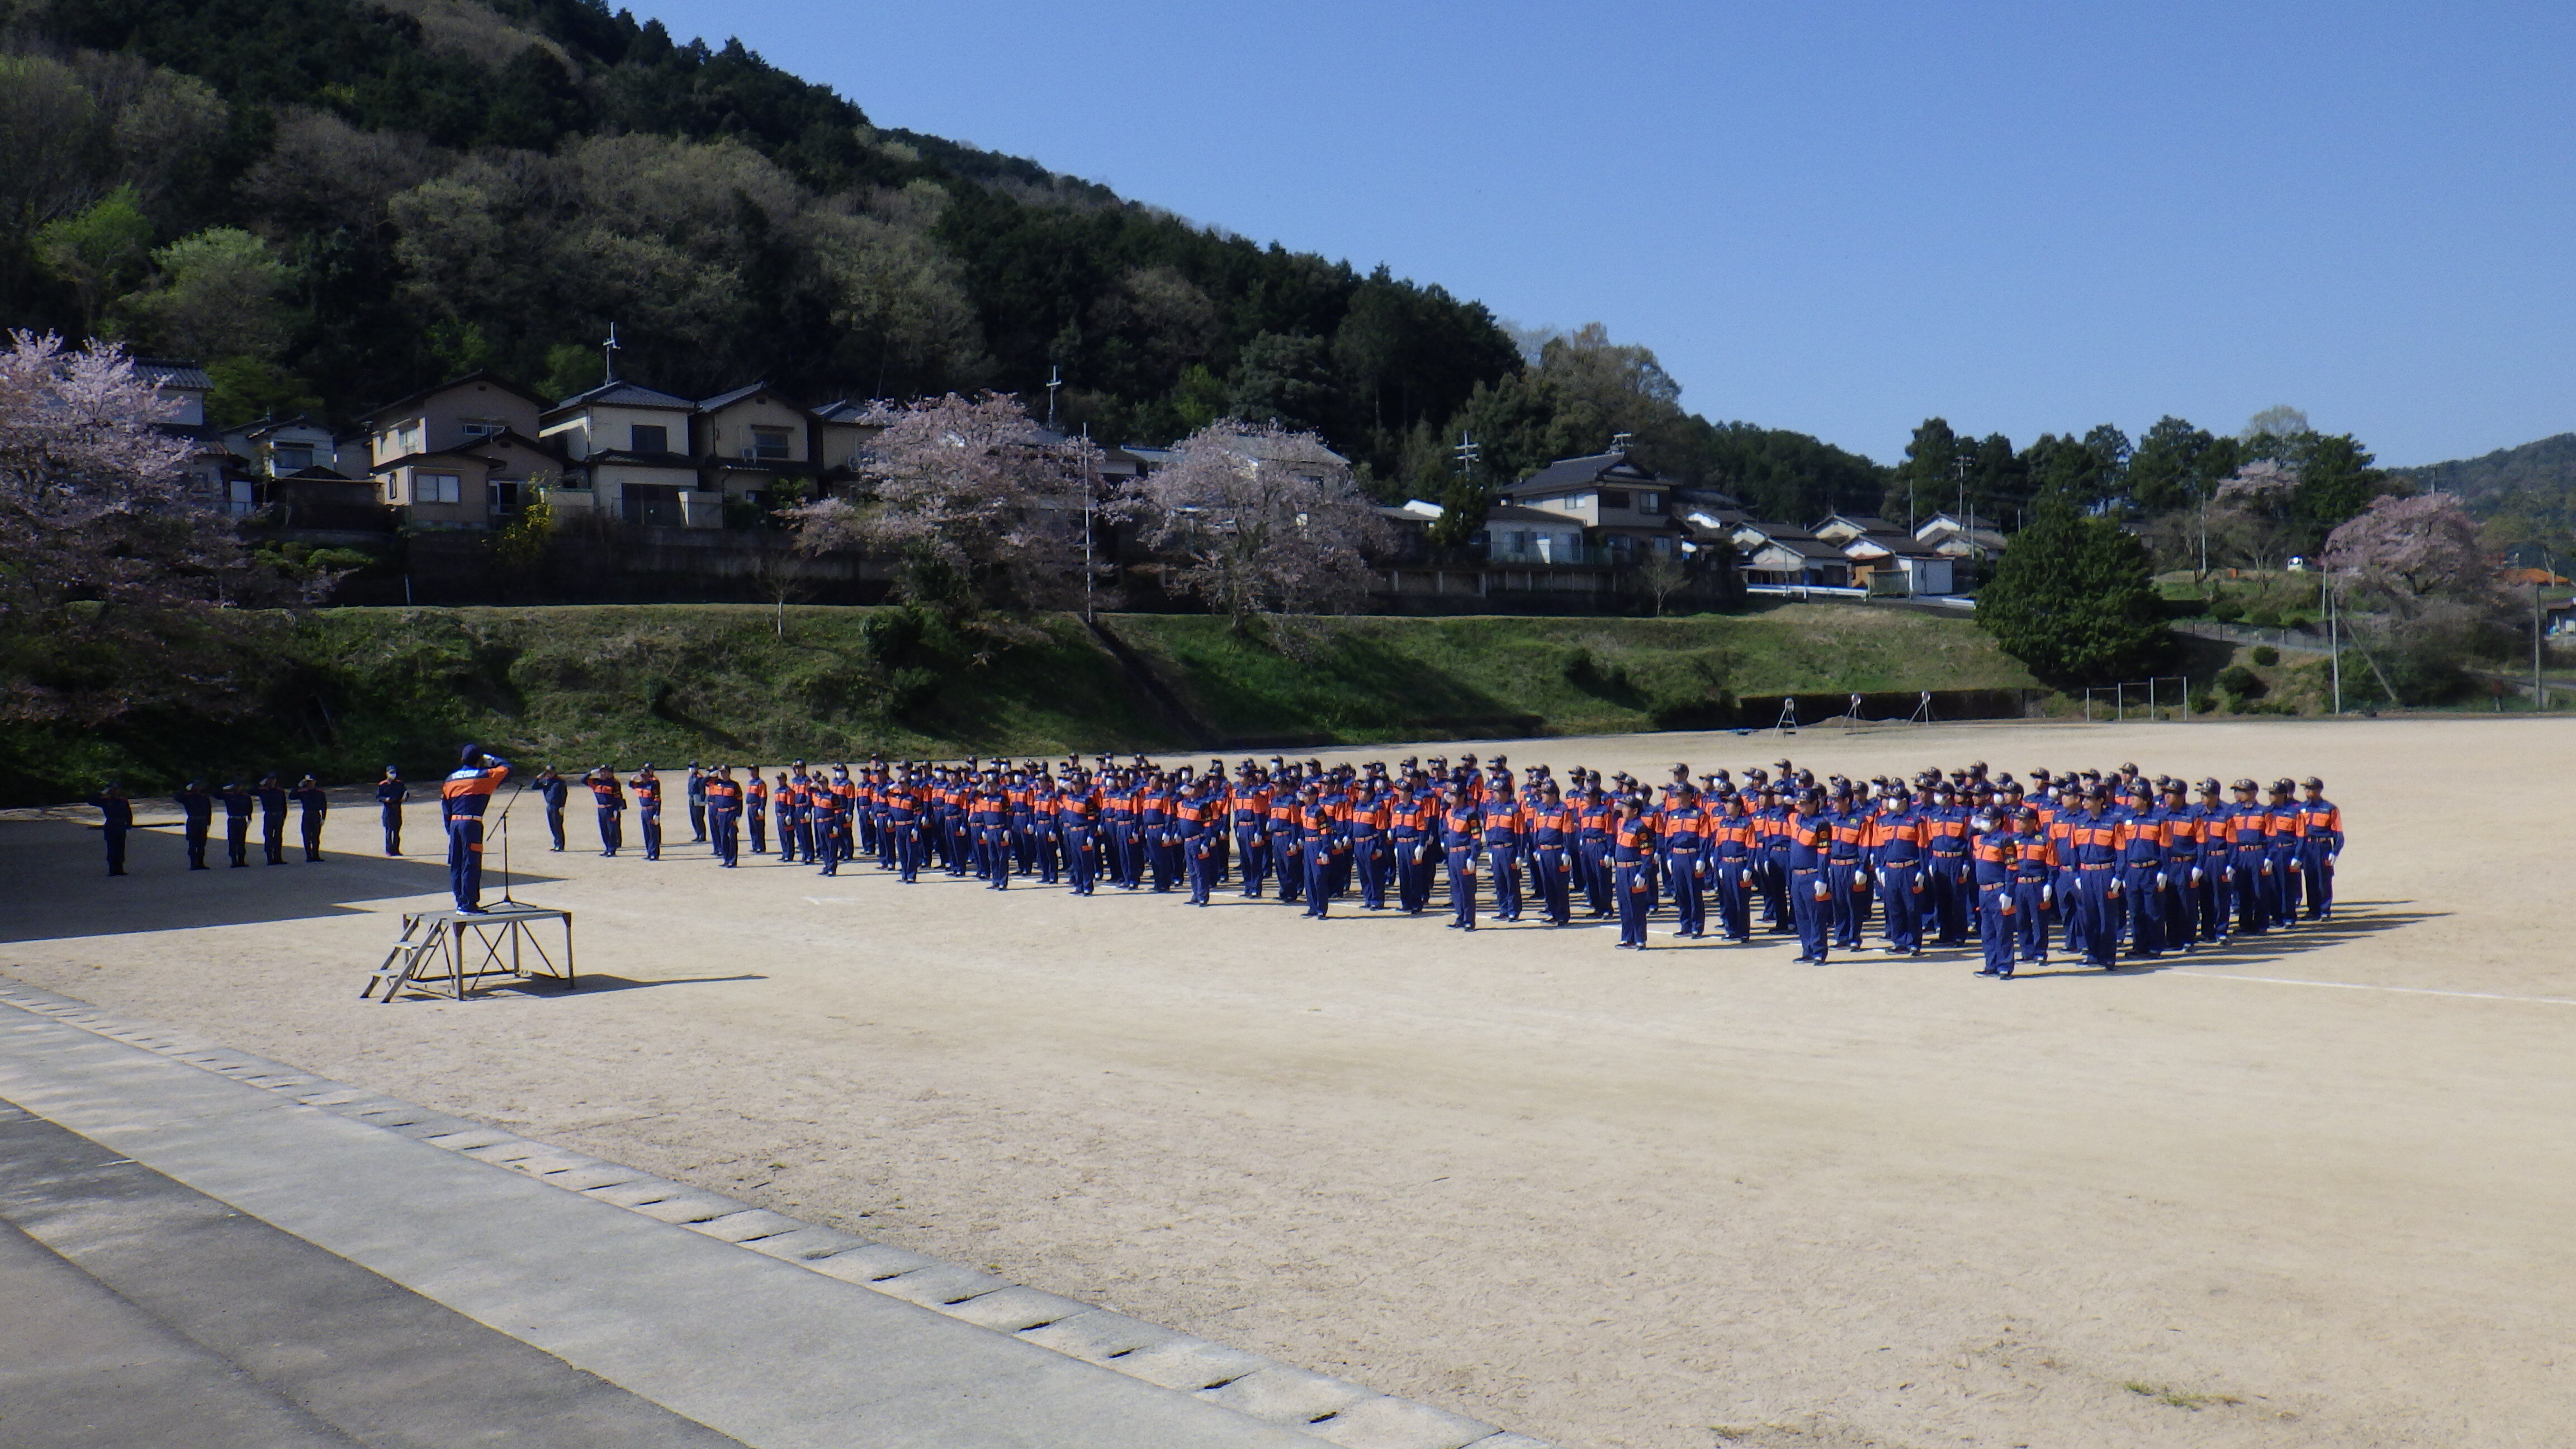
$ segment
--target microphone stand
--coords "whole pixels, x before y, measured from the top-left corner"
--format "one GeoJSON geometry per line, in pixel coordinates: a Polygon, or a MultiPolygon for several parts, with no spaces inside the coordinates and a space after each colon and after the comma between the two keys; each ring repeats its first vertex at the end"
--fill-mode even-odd
{"type": "Polygon", "coordinates": [[[509,835],[507,825],[510,812],[527,788],[527,781],[522,779],[505,805],[497,824],[502,860],[501,874],[502,884],[501,904],[519,906],[511,893],[511,877],[509,835]]]}

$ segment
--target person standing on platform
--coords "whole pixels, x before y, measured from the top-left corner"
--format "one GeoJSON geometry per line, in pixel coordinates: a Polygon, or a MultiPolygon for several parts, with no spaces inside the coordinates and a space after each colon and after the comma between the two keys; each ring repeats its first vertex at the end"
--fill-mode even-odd
{"type": "Polygon", "coordinates": [[[314,776],[308,774],[301,779],[292,797],[299,809],[299,822],[306,863],[320,863],[323,859],[321,845],[325,818],[329,807],[327,795],[314,776]]]}
{"type": "Polygon", "coordinates": [[[134,827],[132,804],[119,782],[110,779],[98,794],[84,802],[101,810],[107,876],[114,877],[126,876],[127,834],[134,827]]]}
{"type": "Polygon", "coordinates": [[[408,798],[408,791],[395,766],[388,764],[375,790],[384,835],[385,853],[388,857],[399,857],[403,820],[403,808],[408,798]]]}
{"type": "Polygon", "coordinates": [[[742,786],[735,781],[732,766],[722,766],[702,786],[714,853],[721,866],[734,869],[738,864],[740,823],[744,806],[742,786]]]}
{"type": "Polygon", "coordinates": [[[441,809],[449,844],[448,856],[453,897],[459,912],[479,914],[485,810],[493,793],[512,771],[509,762],[481,751],[480,746],[469,744],[461,749],[459,766],[441,784],[441,809]]]}
{"type": "Polygon", "coordinates": [[[215,799],[204,790],[201,781],[190,780],[183,789],[173,796],[173,802],[183,812],[183,830],[190,870],[209,870],[206,858],[215,799]]]}
{"type": "Polygon", "coordinates": [[[707,782],[710,776],[700,763],[694,760],[689,763],[686,785],[687,805],[694,843],[708,843],[708,801],[707,782]]]}
{"type": "Polygon", "coordinates": [[[218,797],[225,808],[229,867],[244,868],[248,866],[248,841],[251,819],[257,803],[254,797],[237,781],[226,783],[218,797]]]}
{"type": "Polygon", "coordinates": [[[603,857],[614,858],[622,845],[622,816],[628,806],[622,786],[610,765],[602,763],[583,778],[594,797],[597,828],[603,857]]]}
{"type": "Polygon", "coordinates": [[[260,808],[263,845],[267,864],[273,866],[286,864],[284,838],[289,797],[275,773],[262,777],[255,795],[260,808]]]}
{"type": "Polygon", "coordinates": [[[757,856],[767,853],[767,824],[770,795],[769,788],[756,766],[749,770],[743,793],[743,820],[748,825],[751,853],[757,856]]]}
{"type": "Polygon", "coordinates": [[[562,853],[567,847],[565,820],[569,786],[554,766],[548,764],[533,783],[543,805],[546,822],[552,840],[551,851],[562,853]]]}
{"type": "Polygon", "coordinates": [[[662,842],[661,814],[662,810],[662,786],[652,764],[646,761],[629,783],[635,802],[639,825],[639,834],[646,861],[658,861],[662,842]]]}

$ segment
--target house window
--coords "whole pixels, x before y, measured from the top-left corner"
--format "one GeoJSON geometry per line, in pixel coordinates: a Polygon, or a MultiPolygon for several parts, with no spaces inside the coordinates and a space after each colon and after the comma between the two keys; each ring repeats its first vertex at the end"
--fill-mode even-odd
{"type": "Polygon", "coordinates": [[[1603,509],[1627,509],[1631,503],[1630,496],[1626,490],[1605,489],[1600,490],[1600,504],[1603,509]]]}
{"type": "Polygon", "coordinates": [[[523,480],[492,479],[487,484],[488,507],[494,515],[515,515],[520,511],[525,500],[525,484],[523,480]]]}
{"type": "Polygon", "coordinates": [[[637,453],[664,453],[668,451],[668,430],[666,426],[637,424],[631,427],[630,450],[637,453]]]}
{"type": "Polygon", "coordinates": [[[1635,509],[1642,514],[1657,515],[1663,513],[1663,495],[1657,492],[1640,492],[1635,495],[1635,509]]]}
{"type": "Polygon", "coordinates": [[[404,454],[414,454],[424,451],[424,431],[422,422],[414,421],[402,425],[397,432],[397,445],[404,454]]]}
{"type": "Polygon", "coordinates": [[[495,436],[506,430],[506,422],[500,419],[460,419],[460,430],[465,437],[476,438],[495,436]]]}
{"type": "Polygon", "coordinates": [[[781,427],[753,426],[750,430],[752,441],[747,456],[761,460],[785,461],[790,457],[790,438],[788,429],[781,427]]]}
{"type": "Polygon", "coordinates": [[[313,466],[312,448],[305,445],[282,445],[273,446],[271,453],[274,473],[291,473],[313,466]]]}
{"type": "Polygon", "coordinates": [[[461,502],[461,486],[459,474],[415,473],[414,478],[414,502],[420,504],[455,504],[461,502]]]}

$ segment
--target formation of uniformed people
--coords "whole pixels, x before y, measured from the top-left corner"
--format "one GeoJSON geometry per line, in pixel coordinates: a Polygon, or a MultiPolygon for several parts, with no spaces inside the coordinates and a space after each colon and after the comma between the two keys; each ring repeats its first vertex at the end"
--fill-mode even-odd
{"type": "MultiPolygon", "coordinates": [[[[1803,963],[1862,948],[1873,931],[1894,954],[1979,946],[1989,977],[2062,954],[2100,968],[2329,918],[2344,826],[2321,782],[2148,778],[2131,763],[2111,772],[2033,770],[2027,784],[1983,765],[1858,782],[1793,766],[1695,773],[1680,765],[1663,785],[1576,767],[1566,775],[1467,756],[1326,766],[1320,761],[1163,766],[1147,760],[896,763],[691,771],[716,861],[739,866],[748,825],[751,853],[833,874],[862,857],[908,884],[928,870],[1006,890],[1024,880],[1088,896],[1101,889],[1176,893],[1203,907],[1222,889],[1328,916],[1335,901],[1420,915],[1445,898],[1450,927],[1472,932],[1481,921],[1616,919],[1621,948],[1645,948],[1650,921],[1668,913],[1674,937],[1749,942],[1759,933],[1795,936],[1803,963]]],[[[588,773],[603,856],[621,851],[628,789],[634,791],[648,858],[659,857],[659,783],[649,763],[625,782],[606,764],[588,773]]]]}
{"type": "MultiPolygon", "coordinates": [[[[2330,918],[2344,824],[2320,781],[2148,778],[2132,763],[2110,772],[2033,770],[2027,783],[1983,765],[1856,781],[1793,766],[1699,773],[1679,764],[1662,784],[1575,767],[1566,774],[1468,756],[1328,766],[1319,761],[1164,766],[1151,761],[885,762],[775,771],[690,765],[685,787],[693,833],[727,869],[748,853],[833,874],[860,857],[909,884],[928,870],[1006,890],[1020,879],[1090,895],[1101,889],[1179,893],[1203,907],[1222,889],[1328,916],[1335,901],[1420,915],[1445,898],[1450,927],[1473,932],[1481,921],[1616,919],[1621,948],[1645,948],[1650,921],[1668,913],[1674,937],[1795,936],[1801,961],[1819,964],[1877,934],[1891,953],[1977,946],[1992,978],[2063,955],[2102,968],[2330,918]]],[[[273,776],[211,795],[195,782],[178,794],[191,869],[203,869],[215,808],[223,808],[231,864],[247,865],[250,820],[261,815],[268,863],[283,864],[286,806],[301,806],[306,860],[318,862],[326,797],[310,775],[290,795],[273,776]]],[[[457,907],[478,910],[484,807],[513,767],[469,745],[439,789],[457,907]]],[[[662,781],[649,762],[624,779],[606,763],[586,773],[603,856],[621,852],[630,798],[646,860],[662,855],[662,781]]],[[[113,784],[90,801],[105,813],[110,875],[122,875],[133,807],[113,784]]],[[[570,784],[549,765],[532,782],[559,851],[570,784]]],[[[388,854],[398,854],[406,785],[390,766],[377,788],[388,854]]]]}

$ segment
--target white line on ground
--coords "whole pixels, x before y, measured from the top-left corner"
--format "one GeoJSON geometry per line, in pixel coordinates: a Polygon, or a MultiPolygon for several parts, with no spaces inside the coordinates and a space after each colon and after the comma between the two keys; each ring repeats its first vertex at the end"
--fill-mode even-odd
{"type": "Polygon", "coordinates": [[[2356,983],[2248,976],[2186,969],[2171,973],[2189,979],[2217,979],[2303,986],[2376,991],[2403,994],[2416,994],[2539,1004],[2576,1005],[2576,999],[2523,996],[2507,994],[2389,986],[2356,983]]]}

